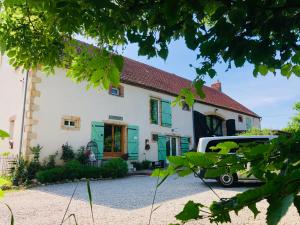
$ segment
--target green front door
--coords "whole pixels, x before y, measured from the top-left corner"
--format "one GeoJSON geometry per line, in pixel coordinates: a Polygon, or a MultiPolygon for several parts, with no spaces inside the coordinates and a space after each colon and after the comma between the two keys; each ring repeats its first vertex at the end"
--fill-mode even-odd
{"type": "Polygon", "coordinates": [[[164,160],[165,162],[166,158],[166,143],[167,139],[166,136],[158,135],[158,160],[164,160]]]}
{"type": "Polygon", "coordinates": [[[130,160],[138,160],[139,146],[139,131],[138,126],[129,125],[128,128],[127,132],[128,140],[128,156],[130,160]]]}
{"type": "Polygon", "coordinates": [[[168,136],[166,138],[166,154],[167,158],[169,156],[176,156],[178,151],[177,150],[177,139],[176,137],[168,136]]]}
{"type": "Polygon", "coordinates": [[[96,143],[97,143],[98,151],[93,153],[95,154],[95,155],[98,160],[103,158],[104,139],[104,124],[103,122],[99,122],[93,121],[92,124],[91,134],[92,140],[93,141],[96,143]]]}

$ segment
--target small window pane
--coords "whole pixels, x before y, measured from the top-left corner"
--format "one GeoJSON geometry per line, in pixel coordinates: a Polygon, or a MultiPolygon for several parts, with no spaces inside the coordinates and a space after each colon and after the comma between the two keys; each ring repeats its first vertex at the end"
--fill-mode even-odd
{"type": "Polygon", "coordinates": [[[156,124],[158,124],[158,100],[154,99],[151,99],[150,102],[150,107],[151,119],[151,123],[156,124]]]}
{"type": "Polygon", "coordinates": [[[70,126],[75,126],[75,121],[70,121],[70,126]]]}
{"type": "Polygon", "coordinates": [[[64,123],[65,126],[69,126],[69,121],[67,120],[65,120],[64,123]]]}
{"type": "Polygon", "coordinates": [[[120,94],[120,90],[117,88],[111,88],[111,94],[117,96],[121,95],[120,94]]]}

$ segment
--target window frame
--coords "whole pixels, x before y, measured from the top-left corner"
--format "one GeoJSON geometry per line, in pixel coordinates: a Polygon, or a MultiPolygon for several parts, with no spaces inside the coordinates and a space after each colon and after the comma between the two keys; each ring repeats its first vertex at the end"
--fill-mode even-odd
{"type": "Polygon", "coordinates": [[[80,117],[76,116],[63,116],[61,120],[61,128],[64,130],[80,130],[80,121],[81,123],[80,117]],[[71,125],[71,123],[74,123],[74,125],[71,125]]]}
{"type": "Polygon", "coordinates": [[[244,119],[242,115],[238,115],[238,122],[243,123],[244,119]]]}
{"type": "Polygon", "coordinates": [[[150,97],[149,104],[149,111],[150,115],[149,118],[151,124],[156,125],[161,125],[161,100],[160,98],[150,97]],[[157,101],[157,123],[154,123],[152,119],[152,106],[151,101],[157,101]]]}
{"type": "Polygon", "coordinates": [[[111,86],[109,87],[109,91],[108,91],[110,95],[120,97],[124,97],[124,87],[121,85],[117,86],[111,86]],[[118,93],[113,93],[113,90],[116,90],[117,92],[118,93]]]}
{"type": "Polygon", "coordinates": [[[124,154],[125,150],[125,127],[124,125],[112,124],[104,124],[104,129],[106,125],[107,126],[111,126],[112,131],[111,138],[111,145],[110,150],[112,151],[106,151],[105,144],[105,130],[104,133],[103,140],[104,144],[103,149],[103,154],[104,158],[116,157],[120,157],[124,154]],[[119,152],[115,151],[115,131],[116,127],[120,127],[121,128],[120,133],[120,143],[121,141],[120,150],[119,152]]]}

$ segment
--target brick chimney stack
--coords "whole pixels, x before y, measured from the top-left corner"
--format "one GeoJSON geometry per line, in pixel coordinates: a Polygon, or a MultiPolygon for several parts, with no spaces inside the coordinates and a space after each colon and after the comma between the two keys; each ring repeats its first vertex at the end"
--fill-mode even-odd
{"type": "Polygon", "coordinates": [[[211,84],[211,88],[212,88],[220,92],[222,92],[222,85],[220,81],[219,80],[215,83],[211,84]]]}

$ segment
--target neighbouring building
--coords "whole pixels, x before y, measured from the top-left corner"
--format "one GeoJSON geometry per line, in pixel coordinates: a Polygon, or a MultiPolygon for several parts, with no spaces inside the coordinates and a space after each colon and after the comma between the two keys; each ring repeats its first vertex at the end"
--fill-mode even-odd
{"type": "Polygon", "coordinates": [[[197,99],[192,107],[186,105],[172,107],[171,104],[181,89],[191,85],[191,81],[178,76],[130,59],[125,58],[120,87],[112,87],[108,90],[94,89],[86,90],[86,83],[77,84],[66,77],[66,71],[62,69],[56,69],[54,76],[48,76],[39,71],[31,71],[27,73],[15,70],[8,65],[7,58],[3,55],[0,68],[0,128],[9,132],[11,136],[10,140],[6,140],[0,144],[0,151],[12,151],[16,154],[21,150],[26,157],[31,154],[29,147],[39,144],[44,147],[41,153],[41,160],[61,149],[62,144],[67,142],[76,149],[92,140],[98,144],[98,159],[117,157],[127,154],[131,160],[142,160],[146,159],[151,161],[164,160],[170,155],[179,155],[195,147],[200,137],[219,135],[234,135],[238,132],[254,127],[260,128],[260,117],[244,106],[223,93],[220,81],[209,87],[205,86],[203,89],[206,95],[205,100],[197,99]],[[24,118],[24,125],[22,130],[22,118],[24,118]],[[23,111],[23,101],[26,105],[23,111]]]}

